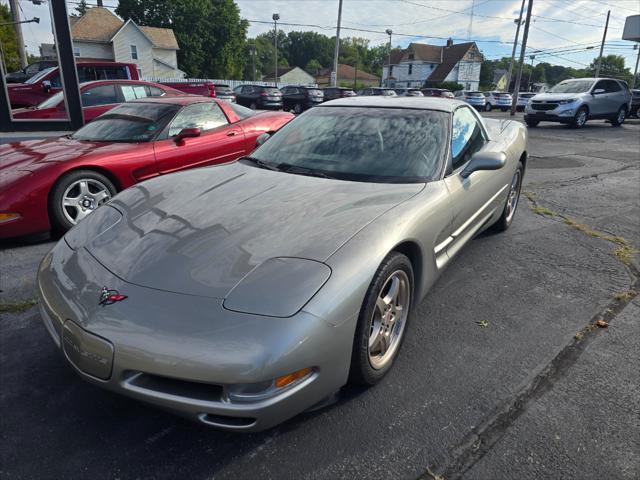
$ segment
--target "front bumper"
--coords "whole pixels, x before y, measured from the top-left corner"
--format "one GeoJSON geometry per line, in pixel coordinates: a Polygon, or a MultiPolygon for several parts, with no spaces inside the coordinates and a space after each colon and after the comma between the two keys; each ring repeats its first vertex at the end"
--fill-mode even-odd
{"type": "Polygon", "coordinates": [[[225,310],[219,299],[183,295],[130,284],[113,275],[84,249],[73,251],[62,239],[43,260],[38,273],[40,309],[45,327],[67,361],[82,378],[96,385],[160,407],[202,423],[226,430],[245,431],[260,431],[280,423],[313,406],[340,388],[347,380],[355,318],[336,326],[303,310],[289,319],[242,314],[225,310]],[[255,384],[285,375],[306,367],[312,367],[312,374],[267,398],[232,400],[228,396],[229,386],[255,384]],[[98,305],[103,285],[128,296],[124,301],[104,306],[98,305]]]}
{"type": "Polygon", "coordinates": [[[576,112],[580,106],[580,104],[576,102],[568,104],[561,104],[552,110],[537,110],[533,108],[531,103],[528,103],[525,109],[525,119],[529,119],[543,121],[550,121],[564,123],[570,123],[574,117],[576,112]]]}

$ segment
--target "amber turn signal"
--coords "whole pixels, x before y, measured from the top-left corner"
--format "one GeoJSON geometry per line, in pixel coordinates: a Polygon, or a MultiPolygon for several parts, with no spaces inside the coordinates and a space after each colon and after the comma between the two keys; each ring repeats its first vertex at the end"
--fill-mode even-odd
{"type": "Polygon", "coordinates": [[[302,369],[287,375],[279,377],[275,380],[275,386],[278,388],[282,388],[308,375],[312,370],[312,369],[308,367],[303,369],[302,369]]]}
{"type": "Polygon", "coordinates": [[[1,223],[13,220],[20,218],[20,215],[17,213],[6,212],[8,213],[0,213],[0,223],[1,223]]]}

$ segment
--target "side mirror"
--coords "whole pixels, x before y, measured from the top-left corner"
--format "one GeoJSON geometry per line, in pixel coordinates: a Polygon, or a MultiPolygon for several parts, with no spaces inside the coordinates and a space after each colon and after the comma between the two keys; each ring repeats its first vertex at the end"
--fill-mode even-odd
{"type": "Polygon", "coordinates": [[[258,147],[265,143],[271,136],[271,134],[266,132],[257,137],[256,142],[256,147],[258,147]]]}
{"type": "Polygon", "coordinates": [[[201,130],[197,127],[191,127],[189,128],[183,128],[178,134],[174,136],[174,141],[177,143],[181,143],[185,138],[189,138],[198,137],[201,135],[201,130]]]}
{"type": "Polygon", "coordinates": [[[45,93],[49,93],[51,90],[52,86],[50,81],[48,80],[44,80],[42,83],[42,88],[45,93]]]}
{"type": "Polygon", "coordinates": [[[593,95],[605,93],[605,90],[601,88],[597,88],[599,89],[595,89],[592,93],[593,95]]]}
{"type": "Polygon", "coordinates": [[[468,178],[474,171],[491,170],[497,170],[503,167],[506,163],[506,155],[502,152],[478,152],[473,155],[469,163],[460,174],[462,178],[468,178]]]}

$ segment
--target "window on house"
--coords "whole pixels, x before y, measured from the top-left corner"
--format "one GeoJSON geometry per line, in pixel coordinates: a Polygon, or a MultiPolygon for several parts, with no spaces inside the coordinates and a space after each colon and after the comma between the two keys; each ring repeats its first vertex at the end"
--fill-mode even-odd
{"type": "Polygon", "coordinates": [[[410,64],[409,63],[408,70],[408,75],[411,75],[412,73],[412,66],[414,65],[410,64]]]}
{"type": "Polygon", "coordinates": [[[138,54],[136,45],[130,45],[130,49],[131,59],[136,60],[138,59],[138,54]]]}
{"type": "Polygon", "coordinates": [[[73,53],[75,57],[80,57],[81,54],[80,51],[79,47],[73,47],[73,53]]]}
{"type": "Polygon", "coordinates": [[[408,58],[410,60],[414,60],[414,55],[413,53],[409,53],[408,58]]]}

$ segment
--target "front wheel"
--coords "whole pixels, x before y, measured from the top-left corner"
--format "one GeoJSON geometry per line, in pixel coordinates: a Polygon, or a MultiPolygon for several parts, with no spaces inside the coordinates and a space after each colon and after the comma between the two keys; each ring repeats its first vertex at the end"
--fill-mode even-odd
{"type": "Polygon", "coordinates": [[[409,259],[401,253],[391,252],[379,266],[368,289],[362,305],[354,338],[349,381],[363,385],[373,385],[380,381],[391,368],[400,348],[409,319],[413,302],[414,282],[413,268],[409,259]]]}
{"type": "Polygon", "coordinates": [[[91,170],[77,170],[69,173],[61,177],[53,187],[49,203],[49,208],[51,223],[54,230],[60,233],[64,233],[85,218],[97,208],[112,198],[117,192],[116,187],[105,175],[91,170]]]}
{"type": "Polygon", "coordinates": [[[586,124],[588,117],[588,110],[584,107],[580,107],[576,113],[570,124],[571,127],[576,128],[582,128],[586,124]]]}
{"type": "Polygon", "coordinates": [[[490,112],[492,109],[492,105],[489,103],[488,102],[485,106],[485,111],[490,112]]]}
{"type": "Polygon", "coordinates": [[[614,118],[610,121],[613,126],[621,126],[625,120],[626,116],[626,109],[623,105],[618,111],[614,118]]]}
{"type": "Polygon", "coordinates": [[[294,105],[294,113],[296,114],[300,114],[302,111],[302,106],[299,102],[294,105]]]}
{"type": "Polygon", "coordinates": [[[513,221],[514,216],[518,205],[521,189],[524,170],[523,164],[519,161],[516,171],[513,176],[506,202],[501,216],[494,225],[495,231],[504,231],[508,229],[513,221]]]}
{"type": "Polygon", "coordinates": [[[537,127],[539,123],[539,121],[537,120],[525,119],[525,121],[528,127],[537,127]]]}

